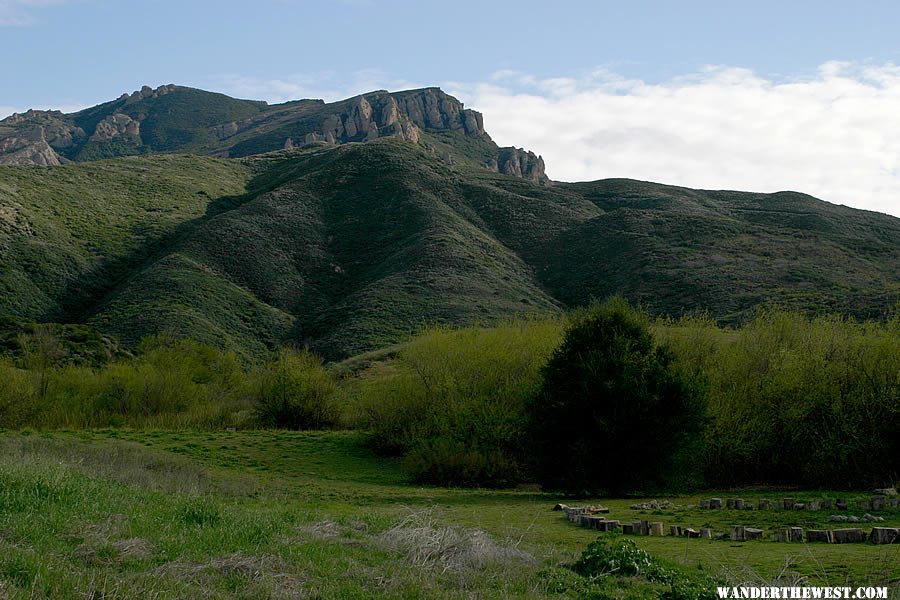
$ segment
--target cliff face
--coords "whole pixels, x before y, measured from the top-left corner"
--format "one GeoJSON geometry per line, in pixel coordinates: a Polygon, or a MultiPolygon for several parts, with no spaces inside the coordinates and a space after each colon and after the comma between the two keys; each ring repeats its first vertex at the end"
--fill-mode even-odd
{"type": "Polygon", "coordinates": [[[448,162],[456,162],[452,139],[461,136],[479,149],[467,160],[498,172],[549,185],[541,157],[517,148],[499,148],[485,131],[482,113],[465,108],[462,102],[435,87],[396,92],[380,90],[332,103],[315,100],[305,100],[270,106],[260,102],[237,100],[218,94],[166,84],[155,89],[146,86],[117,100],[69,115],[56,111],[32,111],[0,121],[0,164],[33,165],[58,165],[69,159],[79,161],[125,154],[176,151],[240,157],[316,143],[338,144],[370,141],[383,137],[398,137],[448,156],[448,162]],[[449,135],[450,145],[434,144],[430,134],[449,135]]]}
{"type": "Polygon", "coordinates": [[[550,185],[550,181],[545,172],[545,165],[542,157],[536,155],[532,152],[513,147],[505,147],[500,149],[499,155],[496,163],[489,165],[493,169],[505,174],[527,179],[542,185],[550,185]]]}
{"type": "Polygon", "coordinates": [[[25,113],[12,115],[0,121],[0,164],[21,165],[55,166],[67,161],[57,153],[57,149],[69,148],[85,139],[84,131],[70,122],[64,114],[59,111],[46,111],[30,110],[25,113]]]}

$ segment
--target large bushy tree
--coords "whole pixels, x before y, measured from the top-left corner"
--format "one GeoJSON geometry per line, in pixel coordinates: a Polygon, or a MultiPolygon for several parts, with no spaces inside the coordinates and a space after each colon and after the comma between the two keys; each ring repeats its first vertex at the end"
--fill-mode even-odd
{"type": "Polygon", "coordinates": [[[698,458],[704,412],[703,385],[675,366],[672,353],[666,347],[655,343],[645,314],[631,308],[623,299],[615,298],[601,304],[597,303],[575,315],[562,343],[545,366],[542,390],[528,403],[529,433],[526,449],[544,486],[574,493],[610,492],[617,493],[682,485],[691,479],[693,459],[698,458]]]}

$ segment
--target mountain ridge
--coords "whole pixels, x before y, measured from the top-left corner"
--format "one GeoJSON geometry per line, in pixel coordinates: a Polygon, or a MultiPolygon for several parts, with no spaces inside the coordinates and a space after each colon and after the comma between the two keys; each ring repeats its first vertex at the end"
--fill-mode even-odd
{"type": "Polygon", "coordinates": [[[0,319],[88,324],[133,349],[143,336],[164,332],[217,344],[252,360],[285,343],[307,345],[332,360],[391,345],[427,324],[488,324],[519,315],[556,313],[617,293],[661,316],[706,312],[722,323],[738,323],[760,306],[774,303],[812,313],[835,312],[858,318],[880,318],[897,307],[900,296],[900,218],[830,204],[798,192],[761,193],[695,189],[624,179],[549,184],[540,156],[492,143],[480,115],[434,87],[393,93],[378,91],[333,103],[306,100],[271,106],[187,88],[144,89],[72,115],[49,111],[20,114],[0,122],[0,141],[18,165],[0,165],[0,319]],[[48,148],[62,160],[36,168],[32,159],[48,148]],[[32,146],[16,141],[31,135],[32,146]]]}
{"type": "MultiPolygon", "coordinates": [[[[164,152],[187,152],[226,157],[242,157],[319,142],[334,144],[373,140],[382,137],[399,137],[437,152],[440,145],[430,140],[433,132],[455,132],[473,138],[483,156],[478,166],[550,185],[542,158],[524,149],[497,146],[484,129],[482,113],[464,107],[463,103],[434,86],[396,92],[377,90],[331,103],[318,99],[304,99],[271,105],[263,101],[244,100],[188,87],[169,84],[153,88],[147,86],[111,101],[69,114],[51,110],[33,110],[14,114],[0,121],[0,164],[51,166],[120,156],[164,152]]],[[[443,150],[442,157],[453,161],[452,154],[443,150]]]]}

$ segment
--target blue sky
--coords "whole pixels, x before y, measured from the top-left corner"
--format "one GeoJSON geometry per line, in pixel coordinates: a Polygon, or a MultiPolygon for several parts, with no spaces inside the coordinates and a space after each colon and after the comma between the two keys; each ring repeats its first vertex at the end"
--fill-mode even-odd
{"type": "Polygon", "coordinates": [[[485,114],[486,129],[501,143],[530,147],[545,156],[551,178],[574,179],[626,176],[701,187],[727,187],[759,190],[796,189],[836,202],[900,215],[900,164],[893,139],[900,131],[900,74],[894,64],[900,62],[900,3],[883,1],[680,2],[472,1],[439,2],[400,0],[260,0],[248,1],[0,0],[0,50],[4,59],[0,114],[37,106],[74,109],[104,101],[147,84],[175,83],[276,102],[305,96],[335,99],[372,89],[440,85],[485,114]]]}

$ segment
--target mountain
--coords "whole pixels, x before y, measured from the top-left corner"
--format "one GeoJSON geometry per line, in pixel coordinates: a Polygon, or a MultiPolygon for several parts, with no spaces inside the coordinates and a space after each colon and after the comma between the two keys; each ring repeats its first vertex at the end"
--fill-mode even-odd
{"type": "Polygon", "coordinates": [[[174,85],[166,85],[153,89],[148,86],[112,101],[73,114],[32,110],[0,120],[0,164],[49,166],[122,156],[166,152],[194,153],[226,157],[242,157],[319,142],[334,144],[397,137],[418,144],[448,160],[456,159],[544,184],[549,183],[542,158],[518,148],[499,148],[484,130],[482,115],[435,87],[394,93],[381,90],[330,104],[319,100],[303,100],[270,106],[266,102],[239,100],[220,94],[174,85]]]}
{"type": "Polygon", "coordinates": [[[331,104],[308,100],[273,106],[182,88],[139,92],[73,115],[31,112],[4,120],[6,139],[44,139],[5,155],[41,156],[45,167],[0,165],[0,318],[87,324],[132,348],[143,335],[164,331],[235,349],[250,358],[286,342],[307,344],[328,358],[341,358],[394,343],[426,323],[486,323],[518,314],[548,314],[618,292],[658,315],[706,310],[723,322],[736,322],[759,305],[773,302],[813,312],[834,311],[862,318],[881,316],[900,300],[900,218],[830,204],[796,192],[769,194],[697,190],[622,179],[550,184],[539,158],[523,150],[498,148],[485,131],[481,116],[435,88],[395,93],[375,92],[331,104]],[[137,155],[89,161],[90,157],[115,153],[137,155]]]}

